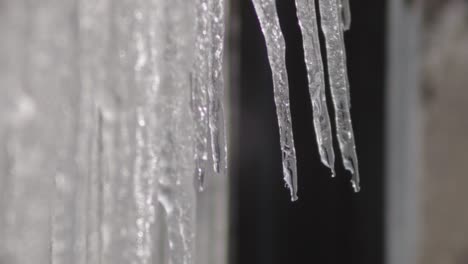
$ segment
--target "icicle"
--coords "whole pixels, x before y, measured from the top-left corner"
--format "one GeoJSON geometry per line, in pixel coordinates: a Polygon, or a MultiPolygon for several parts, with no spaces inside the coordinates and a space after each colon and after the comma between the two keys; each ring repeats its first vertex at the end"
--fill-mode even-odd
{"type": "Polygon", "coordinates": [[[214,171],[220,173],[220,167],[223,171],[226,167],[226,142],[224,118],[224,109],[223,105],[224,91],[223,68],[223,55],[224,33],[224,0],[209,0],[209,8],[208,12],[211,17],[211,55],[212,73],[212,84],[208,86],[209,102],[209,121],[211,141],[211,147],[213,166],[214,171]]]}
{"type": "MultiPolygon", "coordinates": [[[[210,82],[208,66],[212,62],[202,55],[208,53],[207,46],[209,28],[202,36],[198,35],[196,57],[193,57],[195,34],[195,15],[207,10],[208,6],[195,6],[195,1],[177,0],[164,0],[165,30],[160,38],[165,40],[162,52],[163,56],[161,85],[157,92],[154,117],[154,140],[151,145],[154,159],[154,173],[158,175],[157,188],[157,199],[162,209],[157,216],[164,216],[166,225],[165,233],[168,240],[162,241],[167,245],[166,250],[159,251],[167,251],[167,260],[161,263],[182,264],[193,264],[195,210],[196,200],[193,185],[193,172],[195,168],[207,170],[207,139],[209,135],[207,119],[207,86],[210,82]],[[197,99],[192,103],[200,103],[196,109],[190,109],[189,100],[197,99]],[[193,149],[202,146],[195,151],[200,151],[194,162],[193,149]],[[198,137],[195,146],[191,136],[195,133],[198,137]],[[190,88],[189,76],[191,72],[194,82],[190,88]],[[192,121],[193,117],[202,118],[203,126],[197,120],[192,121]],[[199,166],[202,161],[204,167],[199,166]],[[201,63],[196,65],[193,61],[201,63]],[[202,91],[202,94],[196,93],[202,91]]],[[[209,22],[207,14],[203,14],[203,20],[198,22],[206,26],[209,22]]]]}
{"type": "Polygon", "coordinates": [[[349,0],[341,0],[340,4],[341,18],[344,30],[349,30],[351,26],[351,12],[350,7],[349,0]]]}
{"type": "Polygon", "coordinates": [[[335,110],[335,118],[338,140],[345,168],[352,173],[352,183],[355,191],[358,192],[360,188],[359,181],[358,161],[355,148],[355,144],[350,112],[349,87],[346,65],[346,59],[343,32],[343,25],[340,19],[340,9],[339,0],[319,0],[321,19],[321,24],[325,39],[327,55],[329,76],[331,92],[335,110]]]}
{"type": "Polygon", "coordinates": [[[317,20],[315,4],[315,0],[296,0],[296,4],[297,14],[303,38],[304,54],[308,77],[310,93],[313,111],[313,117],[317,143],[322,162],[324,164],[330,168],[332,172],[332,176],[334,176],[334,168],[335,156],[333,148],[333,144],[331,127],[326,100],[323,62],[322,62],[318,32],[317,20]]]}
{"type": "Polygon", "coordinates": [[[136,130],[136,154],[134,168],[134,192],[137,211],[136,209],[137,217],[136,221],[137,237],[137,256],[142,264],[146,264],[151,263],[152,256],[153,242],[156,239],[151,236],[151,229],[155,219],[155,208],[153,200],[154,196],[154,192],[156,184],[154,183],[155,177],[148,168],[148,161],[147,150],[149,143],[147,139],[147,132],[145,116],[146,111],[138,107],[137,112],[138,126],[136,130]]]}
{"type": "Polygon", "coordinates": [[[162,176],[154,170],[154,158],[153,154],[154,138],[154,131],[163,128],[154,126],[154,118],[164,119],[154,114],[157,97],[156,91],[161,89],[159,81],[162,66],[160,62],[162,55],[153,53],[153,49],[161,49],[161,42],[155,39],[154,35],[160,35],[160,31],[164,32],[165,26],[162,22],[164,9],[159,1],[150,2],[129,0],[135,6],[130,18],[134,19],[133,24],[129,31],[132,35],[131,39],[134,43],[129,53],[134,53],[132,60],[135,86],[141,88],[141,93],[134,93],[140,96],[137,101],[138,105],[135,112],[137,121],[130,124],[135,127],[135,156],[133,170],[134,192],[136,207],[136,252],[138,263],[145,264],[154,263],[154,246],[158,239],[152,233],[156,219],[156,196],[157,178],[162,176]]]}
{"type": "Polygon", "coordinates": [[[199,190],[203,190],[203,183],[207,168],[208,156],[209,120],[209,103],[208,92],[213,91],[212,84],[212,62],[211,44],[212,40],[211,29],[211,19],[209,11],[210,4],[210,0],[196,0],[196,28],[195,57],[194,65],[191,82],[192,110],[194,118],[195,132],[194,138],[195,150],[194,156],[196,165],[195,174],[199,190]]]}
{"type": "Polygon", "coordinates": [[[282,151],[283,167],[283,172],[286,183],[290,190],[292,201],[297,200],[297,179],[296,156],[292,128],[292,124],[290,110],[288,79],[287,75],[285,59],[285,42],[280,27],[276,7],[275,0],[252,0],[265,40],[272,74],[274,89],[274,97],[279,124],[280,142],[282,151]]]}

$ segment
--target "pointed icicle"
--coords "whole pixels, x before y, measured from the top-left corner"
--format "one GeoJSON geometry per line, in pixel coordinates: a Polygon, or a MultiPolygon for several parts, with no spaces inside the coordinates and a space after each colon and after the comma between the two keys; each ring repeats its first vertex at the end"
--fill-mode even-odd
{"type": "Polygon", "coordinates": [[[355,147],[355,143],[350,113],[349,86],[346,64],[346,57],[344,45],[343,27],[340,16],[340,0],[319,0],[321,19],[321,25],[325,38],[330,86],[335,112],[335,119],[337,132],[337,136],[345,168],[352,173],[352,182],[355,192],[360,191],[358,163],[355,147]]]}
{"type": "Polygon", "coordinates": [[[195,55],[191,79],[191,99],[195,130],[194,135],[194,151],[196,184],[199,190],[203,190],[205,175],[208,169],[208,153],[209,125],[209,90],[213,91],[212,84],[212,72],[211,33],[211,17],[208,11],[210,6],[210,0],[197,0],[196,9],[196,28],[195,55]]]}
{"type": "Polygon", "coordinates": [[[283,169],[284,179],[291,192],[291,198],[293,201],[297,200],[297,179],[296,156],[293,135],[290,109],[288,80],[285,59],[285,43],[283,35],[280,28],[275,1],[276,0],[252,0],[266,42],[268,57],[272,73],[274,92],[274,97],[279,125],[280,141],[282,151],[283,169]]]}
{"type": "Polygon", "coordinates": [[[224,115],[224,109],[223,105],[224,93],[223,64],[224,25],[224,0],[209,0],[209,13],[211,17],[211,49],[209,50],[211,59],[212,71],[212,84],[208,86],[209,106],[209,125],[210,133],[212,158],[214,171],[218,173],[226,170],[226,141],[224,115]]]}
{"type": "Polygon", "coordinates": [[[335,156],[333,148],[333,143],[331,125],[326,100],[323,62],[321,56],[320,45],[318,32],[317,19],[315,4],[315,0],[296,0],[297,15],[303,39],[304,55],[308,78],[309,88],[313,111],[313,118],[317,143],[322,163],[329,167],[332,172],[332,176],[334,176],[334,168],[335,156]]]}

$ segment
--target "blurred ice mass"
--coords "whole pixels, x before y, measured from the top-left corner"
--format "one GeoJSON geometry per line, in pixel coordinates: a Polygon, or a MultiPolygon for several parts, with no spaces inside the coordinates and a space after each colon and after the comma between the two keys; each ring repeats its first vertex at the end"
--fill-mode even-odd
{"type": "Polygon", "coordinates": [[[226,247],[223,241],[210,236],[225,236],[225,176],[208,181],[206,193],[196,195],[193,180],[195,170],[190,93],[190,75],[193,57],[191,47],[195,38],[195,1],[173,0],[38,0],[1,0],[0,8],[0,166],[0,264],[62,263],[126,263],[194,263],[224,263],[226,247]],[[202,235],[193,237],[196,224],[202,235]],[[207,249],[208,241],[221,241],[207,249]],[[196,209],[203,221],[196,221],[196,209]],[[218,197],[213,202],[207,196],[218,197]],[[195,249],[195,239],[200,241],[195,249]],[[201,253],[195,258],[194,251],[201,253]]]}
{"type": "MultiPolygon", "coordinates": [[[[227,165],[223,105],[223,90],[224,0],[59,0],[21,1],[5,0],[1,3],[0,34],[6,37],[0,47],[1,70],[0,165],[1,172],[0,237],[0,262],[13,264],[46,263],[166,263],[174,264],[211,263],[221,264],[226,261],[226,177],[205,177],[215,174],[225,175],[227,165]],[[203,193],[196,193],[194,183],[199,190],[208,189],[203,193]]],[[[340,19],[341,1],[325,0],[321,2],[322,26],[327,45],[332,98],[335,103],[338,139],[346,167],[353,175],[353,187],[359,191],[359,176],[349,109],[349,96],[342,30],[349,27],[349,10],[345,11],[346,21],[340,19]]],[[[283,155],[284,177],[291,190],[292,200],[297,199],[296,165],[285,63],[285,51],[274,0],[253,0],[262,27],[271,60],[283,155]]],[[[325,123],[316,115],[316,128],[329,132],[317,135],[323,162],[333,170],[332,149],[329,120],[325,123]]],[[[325,96],[322,92],[316,112],[326,111],[325,96]]],[[[320,56],[320,46],[304,45],[320,56]]],[[[318,40],[318,29],[315,24],[313,33],[318,40]]],[[[305,1],[298,1],[299,6],[306,7],[305,1]]]]}

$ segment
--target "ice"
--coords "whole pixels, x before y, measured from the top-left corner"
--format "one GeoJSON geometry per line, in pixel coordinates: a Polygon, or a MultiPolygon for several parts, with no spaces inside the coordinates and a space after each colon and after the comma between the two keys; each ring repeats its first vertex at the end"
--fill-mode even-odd
{"type": "Polygon", "coordinates": [[[196,133],[194,139],[195,149],[196,171],[195,173],[200,191],[203,190],[204,180],[205,175],[209,174],[213,171],[217,173],[224,172],[227,166],[226,157],[226,142],[224,118],[224,109],[223,105],[224,97],[223,64],[224,24],[224,0],[197,0],[196,5],[196,32],[195,59],[192,74],[192,108],[196,129],[196,133]]]}
{"type": "Polygon", "coordinates": [[[349,0],[341,0],[340,5],[341,12],[341,16],[343,27],[343,28],[345,31],[350,29],[351,25],[351,13],[349,0]]]}
{"type": "Polygon", "coordinates": [[[355,147],[354,135],[351,121],[350,108],[350,95],[346,64],[346,57],[344,43],[344,26],[341,20],[340,13],[340,7],[339,0],[321,0],[319,3],[321,19],[321,25],[325,39],[330,86],[335,112],[335,118],[338,140],[345,168],[352,173],[352,181],[353,187],[356,192],[360,190],[358,163],[355,147]]]}
{"type": "Polygon", "coordinates": [[[77,77],[71,73],[77,68],[76,57],[77,46],[74,32],[77,26],[67,22],[73,15],[73,8],[69,7],[70,1],[45,1],[41,9],[35,2],[15,1],[3,1],[0,10],[0,31],[3,37],[0,46],[0,120],[0,183],[1,189],[0,216],[1,252],[0,263],[47,263],[51,258],[50,253],[52,249],[55,259],[69,260],[72,252],[70,247],[74,225],[66,219],[75,207],[75,191],[77,170],[74,161],[77,143],[74,139],[77,119],[74,115],[78,106],[75,100],[79,93],[77,77]],[[53,243],[55,238],[60,239],[60,243],[53,243]],[[58,224],[51,226],[52,219],[58,224]],[[56,100],[49,99],[52,94],[56,100]]]}
{"type": "Polygon", "coordinates": [[[291,192],[291,198],[293,201],[298,199],[297,194],[297,178],[296,157],[292,127],[292,123],[290,109],[288,80],[285,59],[285,43],[283,35],[280,28],[277,12],[275,0],[252,0],[265,40],[267,48],[268,57],[272,73],[274,92],[274,99],[276,106],[279,128],[281,149],[282,153],[283,171],[284,179],[291,192]]]}
{"type": "Polygon", "coordinates": [[[224,172],[227,167],[227,156],[224,111],[224,90],[223,67],[224,24],[224,0],[210,0],[210,4],[209,13],[211,17],[211,44],[210,42],[211,50],[212,68],[211,72],[212,76],[212,84],[209,88],[208,92],[209,98],[209,120],[213,168],[215,172],[224,172]]]}
{"type": "Polygon", "coordinates": [[[193,174],[196,164],[193,158],[194,148],[192,138],[194,131],[190,105],[190,74],[194,59],[192,54],[195,37],[195,4],[184,0],[165,0],[165,20],[166,26],[164,48],[161,53],[164,58],[163,63],[164,69],[160,93],[155,97],[158,98],[155,119],[156,123],[152,130],[158,130],[155,134],[154,140],[155,150],[153,157],[155,161],[156,175],[160,175],[158,181],[159,192],[157,197],[165,211],[167,228],[169,263],[174,264],[193,264],[193,258],[195,227],[195,211],[196,203],[195,190],[193,186],[193,174]]]}
{"type": "MultiPolygon", "coordinates": [[[[224,0],[14,0],[0,2],[0,33],[4,38],[0,45],[0,263],[22,264],[39,263],[68,264],[147,264],[151,263],[192,264],[197,260],[206,264],[224,262],[226,254],[209,252],[226,250],[227,232],[227,181],[224,177],[227,173],[227,157],[224,106],[223,51],[225,28],[224,0]],[[195,230],[204,230],[197,238],[195,230]],[[197,192],[205,187],[205,193],[197,192]]],[[[336,114],[338,139],[346,168],[354,173],[355,189],[359,190],[359,176],[349,109],[350,103],[342,32],[350,23],[348,0],[320,0],[320,7],[323,31],[325,35],[331,87],[336,114]]],[[[297,173],[285,57],[285,42],[280,28],[274,0],[253,0],[265,40],[273,79],[275,101],[278,119],[284,178],[293,200],[297,200],[297,173]]],[[[322,162],[333,170],[334,158],[330,125],[324,90],[324,72],[320,54],[314,0],[297,0],[298,14],[304,41],[304,48],[318,144],[322,162]]]]}
{"type": "Polygon", "coordinates": [[[334,168],[335,156],[333,146],[332,132],[326,99],[325,88],[324,71],[320,47],[315,4],[315,0],[296,0],[296,9],[303,40],[304,54],[309,84],[309,91],[311,98],[313,113],[313,120],[316,134],[316,138],[322,163],[329,167],[334,175],[334,168]]]}
{"type": "Polygon", "coordinates": [[[77,264],[92,263],[155,263],[190,264],[194,262],[196,192],[193,186],[193,173],[195,169],[193,137],[194,123],[190,106],[190,76],[194,59],[193,53],[195,40],[195,2],[179,0],[58,0],[24,1],[3,1],[0,11],[0,32],[6,39],[0,43],[0,183],[1,188],[0,211],[0,263],[28,264],[32,263],[77,264]]]}
{"type": "Polygon", "coordinates": [[[213,80],[212,72],[213,68],[212,38],[211,29],[212,24],[211,15],[209,11],[211,7],[211,0],[196,0],[196,28],[195,55],[191,80],[192,106],[192,110],[195,128],[194,143],[195,175],[199,189],[203,191],[203,186],[205,174],[209,171],[209,167],[208,152],[210,136],[210,117],[209,107],[210,99],[214,98],[213,91],[214,89],[212,80],[213,80]]]}
{"type": "MultiPolygon", "coordinates": [[[[335,111],[335,118],[337,129],[337,136],[345,168],[352,173],[352,184],[356,192],[360,190],[358,164],[350,113],[350,93],[346,65],[343,31],[350,28],[351,18],[349,0],[320,0],[319,5],[322,30],[324,34],[331,93],[335,111]]],[[[288,82],[285,61],[285,42],[280,28],[274,0],[252,0],[266,43],[269,62],[272,72],[274,91],[274,96],[279,124],[281,146],[283,157],[283,173],[286,182],[291,191],[292,200],[297,200],[297,183],[296,160],[291,122],[288,82]]],[[[324,72],[317,26],[317,17],[314,0],[295,0],[298,20],[303,38],[303,44],[309,84],[309,90],[312,102],[314,125],[316,133],[316,138],[322,162],[331,169],[334,176],[334,154],[330,120],[326,103],[324,72]]]]}

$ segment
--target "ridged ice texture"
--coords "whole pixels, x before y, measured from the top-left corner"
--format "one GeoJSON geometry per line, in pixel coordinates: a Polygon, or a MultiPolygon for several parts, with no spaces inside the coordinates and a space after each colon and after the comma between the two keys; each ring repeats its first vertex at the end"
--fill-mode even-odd
{"type": "Polygon", "coordinates": [[[285,43],[283,35],[280,28],[275,1],[276,0],[252,0],[265,40],[267,48],[268,57],[272,73],[274,92],[274,99],[276,106],[277,116],[279,125],[280,141],[282,153],[283,173],[285,181],[290,190],[292,201],[297,200],[297,179],[296,156],[293,135],[290,108],[288,79],[287,75],[285,59],[285,43]]]}
{"type": "Polygon", "coordinates": [[[224,0],[196,0],[196,28],[195,59],[192,72],[192,108],[196,131],[194,138],[195,151],[194,155],[196,162],[195,175],[199,189],[203,190],[204,179],[207,173],[213,171],[218,173],[225,170],[227,165],[226,158],[226,142],[224,118],[224,109],[223,105],[224,97],[223,63],[224,27],[224,0]]]}
{"type": "Polygon", "coordinates": [[[196,0],[196,29],[195,52],[195,56],[191,80],[191,97],[192,110],[195,128],[194,143],[195,175],[196,180],[199,190],[203,190],[203,187],[205,175],[209,169],[208,158],[209,142],[210,138],[209,121],[210,96],[213,90],[212,75],[213,64],[211,44],[212,43],[211,24],[212,26],[211,16],[209,12],[210,8],[210,0],[196,0]]]}
{"type": "Polygon", "coordinates": [[[349,85],[346,64],[346,58],[343,33],[344,29],[340,14],[340,7],[339,0],[320,0],[319,3],[321,19],[321,25],[325,38],[330,86],[335,112],[335,118],[338,140],[345,168],[352,173],[352,182],[355,192],[360,191],[359,178],[358,161],[356,153],[354,135],[351,121],[350,108],[349,85]]]}
{"type": "Polygon", "coordinates": [[[315,0],[296,0],[296,7],[298,20],[302,34],[305,62],[307,70],[308,82],[313,111],[313,119],[315,130],[317,143],[322,163],[329,167],[334,175],[334,170],[335,156],[333,148],[332,130],[326,101],[324,73],[324,69],[321,54],[315,4],[315,0]]]}
{"type": "Polygon", "coordinates": [[[211,18],[211,50],[212,68],[211,72],[212,76],[212,84],[209,88],[208,92],[209,98],[209,118],[210,136],[213,170],[218,173],[222,172],[224,173],[227,167],[227,151],[225,127],[224,106],[224,90],[223,67],[223,56],[224,36],[225,32],[224,28],[225,24],[224,17],[224,0],[210,0],[209,11],[208,11],[211,18]]]}
{"type": "Polygon", "coordinates": [[[195,2],[182,0],[52,0],[30,1],[2,1],[0,12],[0,34],[5,39],[0,44],[0,263],[24,264],[37,263],[70,264],[135,264],[156,263],[193,264],[195,212],[196,202],[193,180],[194,162],[192,137],[194,129],[190,106],[190,78],[195,38],[195,2]]]}

